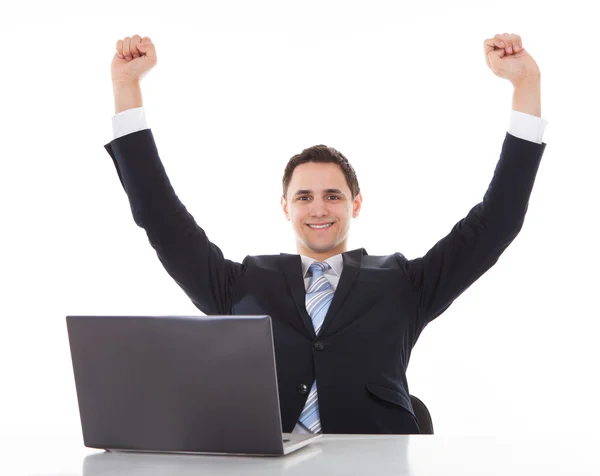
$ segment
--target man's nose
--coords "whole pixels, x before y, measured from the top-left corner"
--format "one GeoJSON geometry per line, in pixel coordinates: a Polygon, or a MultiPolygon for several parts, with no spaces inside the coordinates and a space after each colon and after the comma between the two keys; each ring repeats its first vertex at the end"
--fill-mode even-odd
{"type": "Polygon", "coordinates": [[[327,215],[328,211],[328,205],[325,200],[319,199],[314,199],[311,204],[310,209],[310,214],[313,216],[320,216],[327,215]]]}

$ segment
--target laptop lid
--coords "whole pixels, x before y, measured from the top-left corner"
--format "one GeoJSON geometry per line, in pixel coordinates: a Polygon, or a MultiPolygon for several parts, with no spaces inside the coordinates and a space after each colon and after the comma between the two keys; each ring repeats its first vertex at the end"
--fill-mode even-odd
{"type": "Polygon", "coordinates": [[[284,454],[271,321],[269,316],[66,316],[84,442],[87,447],[141,451],[267,454],[284,454]]]}

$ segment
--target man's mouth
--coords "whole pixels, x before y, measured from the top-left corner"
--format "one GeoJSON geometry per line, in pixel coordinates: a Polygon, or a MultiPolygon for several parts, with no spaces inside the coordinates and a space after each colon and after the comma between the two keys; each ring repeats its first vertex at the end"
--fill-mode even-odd
{"type": "Polygon", "coordinates": [[[329,223],[319,224],[306,224],[312,229],[318,230],[325,229],[326,229],[333,225],[333,222],[329,223]]]}

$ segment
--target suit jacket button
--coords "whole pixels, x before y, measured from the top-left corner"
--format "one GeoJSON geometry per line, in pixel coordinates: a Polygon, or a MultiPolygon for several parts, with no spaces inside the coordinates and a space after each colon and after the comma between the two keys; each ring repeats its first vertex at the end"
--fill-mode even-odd
{"type": "Polygon", "coordinates": [[[324,345],[322,341],[318,341],[314,343],[314,349],[318,351],[322,351],[324,349],[324,345]]]}
{"type": "Polygon", "coordinates": [[[297,386],[297,390],[299,394],[304,395],[308,393],[308,389],[307,385],[303,384],[297,386]]]}

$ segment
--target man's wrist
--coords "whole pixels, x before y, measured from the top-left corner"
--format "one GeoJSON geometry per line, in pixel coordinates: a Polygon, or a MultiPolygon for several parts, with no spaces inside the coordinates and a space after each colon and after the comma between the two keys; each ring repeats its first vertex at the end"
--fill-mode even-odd
{"type": "Polygon", "coordinates": [[[528,75],[512,83],[515,88],[520,87],[528,87],[538,85],[540,85],[541,81],[541,75],[528,75]]]}
{"type": "Polygon", "coordinates": [[[541,117],[541,81],[539,75],[535,77],[527,77],[520,81],[513,83],[514,89],[513,93],[512,106],[513,110],[539,117],[541,117]]]}
{"type": "Polygon", "coordinates": [[[126,110],[143,106],[143,100],[139,80],[127,79],[113,79],[113,86],[115,110],[115,115],[126,110]]]}
{"type": "Polygon", "coordinates": [[[113,77],[112,80],[113,87],[139,87],[140,85],[140,80],[132,77],[113,77]]]}

